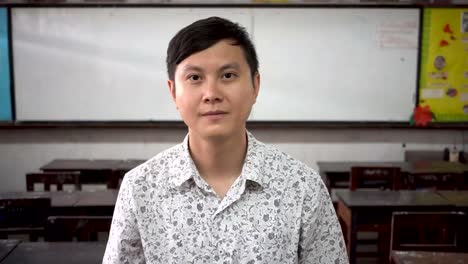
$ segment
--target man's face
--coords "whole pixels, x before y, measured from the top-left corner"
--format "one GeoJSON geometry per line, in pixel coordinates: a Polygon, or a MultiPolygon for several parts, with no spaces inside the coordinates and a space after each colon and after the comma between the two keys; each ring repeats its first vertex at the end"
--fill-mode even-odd
{"type": "Polygon", "coordinates": [[[232,45],[233,41],[229,40],[222,40],[209,48],[189,56],[176,67],[174,81],[168,80],[169,89],[182,118],[189,128],[189,133],[194,133],[204,138],[223,137],[244,133],[245,123],[256,100],[259,88],[259,74],[255,76],[253,81],[250,73],[250,69],[245,59],[242,48],[236,45],[232,45]]]}

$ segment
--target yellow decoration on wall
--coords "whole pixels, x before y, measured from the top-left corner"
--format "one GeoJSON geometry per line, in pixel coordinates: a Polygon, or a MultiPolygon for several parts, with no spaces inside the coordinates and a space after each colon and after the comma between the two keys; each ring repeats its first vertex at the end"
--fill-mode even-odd
{"type": "Polygon", "coordinates": [[[423,31],[421,58],[419,101],[419,105],[429,105],[431,110],[435,116],[436,122],[459,122],[468,121],[468,9],[456,8],[429,8],[424,10],[423,31]]]}

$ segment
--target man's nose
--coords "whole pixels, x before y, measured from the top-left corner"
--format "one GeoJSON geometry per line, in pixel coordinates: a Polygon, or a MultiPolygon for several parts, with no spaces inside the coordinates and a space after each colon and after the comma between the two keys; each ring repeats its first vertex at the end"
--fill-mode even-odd
{"type": "Polygon", "coordinates": [[[208,103],[221,102],[223,99],[222,91],[221,91],[219,83],[215,80],[212,80],[207,82],[205,88],[204,86],[204,91],[203,102],[208,103]]]}

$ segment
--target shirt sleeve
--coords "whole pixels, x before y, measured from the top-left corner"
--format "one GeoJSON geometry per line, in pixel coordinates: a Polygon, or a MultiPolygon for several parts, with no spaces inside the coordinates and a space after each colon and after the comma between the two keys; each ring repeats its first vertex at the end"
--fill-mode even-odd
{"type": "Polygon", "coordinates": [[[145,259],[137,221],[135,214],[135,204],[132,187],[132,183],[126,175],[123,180],[121,185],[115,207],[108,241],[103,260],[103,264],[132,263],[138,264],[145,263],[145,259]]]}
{"type": "Polygon", "coordinates": [[[310,263],[319,264],[319,263],[348,264],[349,262],[346,251],[343,235],[334,208],[327,190],[323,182],[318,175],[313,175],[316,176],[315,183],[310,183],[311,187],[306,190],[301,218],[302,222],[298,255],[300,264],[310,263]]]}

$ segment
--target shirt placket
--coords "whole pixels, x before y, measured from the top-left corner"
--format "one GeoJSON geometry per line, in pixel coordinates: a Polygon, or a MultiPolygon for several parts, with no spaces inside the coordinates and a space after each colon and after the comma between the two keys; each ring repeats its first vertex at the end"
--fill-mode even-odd
{"type": "Polygon", "coordinates": [[[245,189],[245,179],[239,178],[233,185],[224,198],[219,204],[216,211],[214,213],[211,218],[211,226],[213,234],[212,238],[215,248],[215,250],[218,255],[216,263],[229,264],[233,263],[233,252],[235,247],[234,242],[228,243],[228,241],[233,239],[231,231],[233,223],[232,221],[227,221],[226,217],[228,217],[228,207],[238,200],[241,196],[245,189]]]}

